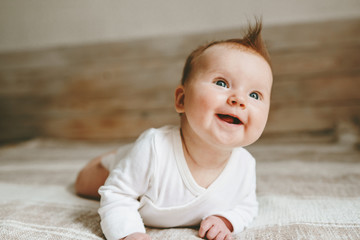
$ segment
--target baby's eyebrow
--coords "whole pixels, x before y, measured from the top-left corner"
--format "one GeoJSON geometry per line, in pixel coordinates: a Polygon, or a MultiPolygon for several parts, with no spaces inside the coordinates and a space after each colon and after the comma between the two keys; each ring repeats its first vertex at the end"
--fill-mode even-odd
{"type": "Polygon", "coordinates": [[[231,76],[232,74],[227,71],[222,69],[217,69],[219,70],[215,70],[211,72],[211,73],[223,76],[225,78],[231,78],[231,76]]]}

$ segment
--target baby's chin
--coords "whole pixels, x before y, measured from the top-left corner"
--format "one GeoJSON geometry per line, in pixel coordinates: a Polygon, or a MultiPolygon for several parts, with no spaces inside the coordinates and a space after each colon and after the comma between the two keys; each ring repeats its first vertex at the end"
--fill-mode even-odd
{"type": "Polygon", "coordinates": [[[250,145],[257,141],[259,137],[255,137],[255,138],[248,139],[246,138],[237,140],[231,139],[222,139],[217,142],[217,146],[219,146],[223,148],[224,149],[233,149],[239,147],[245,147],[250,145]]]}
{"type": "Polygon", "coordinates": [[[241,147],[245,147],[253,144],[258,141],[258,139],[262,136],[260,135],[262,134],[258,135],[253,138],[245,144],[241,147]]]}
{"type": "Polygon", "coordinates": [[[261,134],[259,135],[249,136],[245,137],[242,141],[240,141],[237,143],[232,146],[234,147],[245,147],[253,144],[254,143],[260,138],[261,134]]]}

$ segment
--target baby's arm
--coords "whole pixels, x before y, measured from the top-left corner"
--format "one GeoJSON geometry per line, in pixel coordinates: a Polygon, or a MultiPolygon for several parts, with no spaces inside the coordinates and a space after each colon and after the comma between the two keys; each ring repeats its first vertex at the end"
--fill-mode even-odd
{"type": "MultiPolygon", "coordinates": [[[[233,197],[235,206],[225,211],[216,211],[209,213],[208,217],[203,220],[200,226],[199,235],[204,237],[204,233],[209,239],[219,239],[217,238],[209,238],[205,233],[210,234],[211,237],[213,236],[212,231],[217,229],[211,230],[211,226],[227,226],[228,231],[230,231],[234,234],[238,233],[244,230],[244,228],[248,227],[258,212],[258,204],[256,196],[256,182],[255,159],[249,156],[248,164],[243,171],[242,178],[237,181],[243,183],[235,188],[234,189],[234,185],[228,188],[230,192],[235,193],[235,197],[233,197]],[[218,223],[216,225],[207,223],[207,220],[210,218],[217,217],[222,220],[223,224],[219,221],[215,221],[218,223]]],[[[226,238],[218,238],[221,239],[228,239],[226,238]]],[[[216,231],[220,233],[220,230],[216,231]]]]}
{"type": "Polygon", "coordinates": [[[143,134],[136,142],[130,151],[122,158],[111,172],[104,185],[99,190],[101,197],[99,212],[101,219],[101,225],[103,233],[108,240],[131,239],[150,239],[145,233],[145,227],[139,212],[140,203],[139,199],[147,190],[151,181],[154,169],[154,154],[151,135],[147,138],[147,134],[143,134]]]}
{"type": "Polygon", "coordinates": [[[216,240],[228,240],[232,239],[231,234],[233,230],[232,224],[225,218],[220,216],[210,216],[206,218],[201,222],[199,232],[199,236],[202,238],[206,237],[207,239],[211,240],[215,239],[216,240]]]}

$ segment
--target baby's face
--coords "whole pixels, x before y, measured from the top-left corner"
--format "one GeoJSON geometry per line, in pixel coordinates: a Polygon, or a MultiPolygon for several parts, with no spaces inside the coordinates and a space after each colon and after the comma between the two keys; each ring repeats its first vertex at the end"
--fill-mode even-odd
{"type": "Polygon", "coordinates": [[[226,44],[218,44],[207,49],[196,61],[193,72],[185,86],[181,86],[184,95],[183,102],[183,106],[177,106],[177,111],[183,114],[183,121],[182,126],[184,131],[190,130],[189,132],[215,146],[225,146],[230,148],[249,145],[257,140],[263,132],[268,116],[270,104],[270,98],[272,83],[272,72],[268,63],[259,55],[249,50],[237,46],[226,44]]]}

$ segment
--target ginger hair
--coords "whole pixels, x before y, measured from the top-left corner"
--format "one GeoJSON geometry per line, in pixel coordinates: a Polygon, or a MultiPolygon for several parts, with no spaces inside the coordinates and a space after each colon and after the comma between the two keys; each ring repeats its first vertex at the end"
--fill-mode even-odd
{"type": "Polygon", "coordinates": [[[222,44],[228,44],[238,46],[246,50],[252,51],[258,54],[264,58],[271,67],[271,62],[270,57],[264,42],[261,34],[262,26],[262,21],[256,18],[256,22],[253,26],[249,24],[246,34],[242,38],[238,38],[218,41],[214,41],[207,44],[201,46],[194,50],[188,57],[186,61],[183,69],[183,73],[181,83],[183,86],[187,82],[194,68],[195,63],[198,57],[207,49],[215,45],[222,44]]]}

